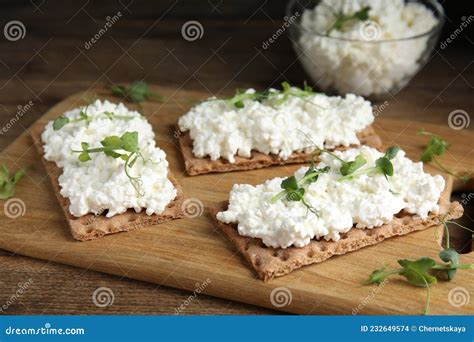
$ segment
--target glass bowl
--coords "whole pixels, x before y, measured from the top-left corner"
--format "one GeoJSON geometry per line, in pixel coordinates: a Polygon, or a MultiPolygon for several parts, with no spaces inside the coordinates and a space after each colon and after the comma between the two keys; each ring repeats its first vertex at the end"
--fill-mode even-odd
{"type": "Polygon", "coordinates": [[[353,93],[376,101],[386,99],[394,95],[404,87],[428,60],[434,46],[437,42],[444,23],[444,11],[441,5],[435,0],[406,1],[420,3],[431,11],[437,22],[432,28],[420,34],[405,38],[387,39],[376,21],[368,20],[359,22],[360,34],[356,35],[358,39],[350,39],[338,37],[330,37],[324,32],[318,32],[301,24],[306,10],[311,9],[323,1],[306,1],[290,0],[287,9],[287,18],[291,18],[292,24],[289,28],[289,34],[298,57],[304,69],[316,86],[326,93],[335,93],[340,94],[353,93]]]}

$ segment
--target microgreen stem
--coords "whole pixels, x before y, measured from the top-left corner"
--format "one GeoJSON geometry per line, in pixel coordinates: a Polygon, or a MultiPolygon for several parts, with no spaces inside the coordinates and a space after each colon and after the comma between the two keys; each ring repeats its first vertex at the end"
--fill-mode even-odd
{"type": "Polygon", "coordinates": [[[358,176],[375,172],[381,172],[380,168],[376,166],[374,166],[369,168],[356,170],[356,171],[351,174],[344,176],[340,177],[337,182],[341,182],[352,179],[358,176]]]}
{"type": "Polygon", "coordinates": [[[461,176],[451,171],[445,167],[439,162],[437,158],[433,156],[433,159],[432,159],[439,169],[440,169],[444,172],[452,176],[465,182],[468,180],[469,180],[470,177],[465,176],[461,176]]]}
{"type": "Polygon", "coordinates": [[[339,161],[343,163],[347,162],[335,154],[327,149],[318,147],[312,139],[307,133],[300,129],[296,129],[301,132],[312,145],[308,148],[313,148],[313,152],[311,154],[311,158],[313,163],[314,161],[314,156],[322,153],[326,153],[328,154],[339,161]]]}
{"type": "MultiPolygon", "coordinates": [[[[441,270],[453,269],[452,268],[452,266],[448,264],[437,264],[432,267],[432,269],[441,270]]],[[[457,264],[456,267],[458,269],[471,269],[473,265],[469,264],[457,264]]]]}
{"type": "Polygon", "coordinates": [[[445,229],[446,243],[446,247],[444,248],[449,249],[450,247],[450,238],[449,229],[447,224],[446,221],[443,221],[443,224],[445,229]]]}
{"type": "Polygon", "coordinates": [[[104,138],[101,142],[102,147],[90,148],[88,142],[82,142],[81,144],[82,150],[73,150],[74,153],[80,153],[78,158],[82,163],[91,160],[90,153],[98,153],[102,152],[108,156],[117,159],[121,159],[125,161],[124,168],[125,173],[138,196],[142,196],[144,194],[139,190],[142,183],[140,176],[132,176],[129,172],[129,168],[133,167],[136,161],[140,158],[146,163],[147,162],[141,152],[138,143],[138,132],[125,132],[121,137],[112,135],[104,138]]]}
{"type": "MultiPolygon", "coordinates": [[[[423,315],[427,315],[429,311],[430,303],[430,286],[426,280],[424,276],[421,275],[422,278],[425,284],[426,290],[426,302],[424,310],[422,311],[423,315]]],[[[420,273],[415,271],[416,273],[420,275],[420,273]]]]}
{"type": "MultiPolygon", "coordinates": [[[[275,203],[280,199],[285,196],[287,192],[286,190],[282,190],[271,198],[271,202],[274,203],[275,203]]],[[[314,174],[310,174],[306,175],[297,182],[299,187],[303,185],[310,179],[314,177],[314,174]]],[[[304,197],[303,199],[303,204],[304,202],[304,197]]]]}
{"type": "Polygon", "coordinates": [[[457,226],[472,233],[474,233],[474,230],[473,230],[458,223],[454,221],[446,220],[447,221],[443,221],[443,222],[456,225],[457,226]]]}
{"type": "Polygon", "coordinates": [[[129,179],[136,192],[139,196],[143,196],[144,195],[140,188],[140,187],[142,183],[140,176],[136,177],[129,174],[128,168],[132,167],[138,157],[142,153],[138,152],[133,152],[131,153],[130,153],[125,161],[125,165],[124,167],[125,173],[129,179]],[[136,158],[132,160],[133,155],[136,158]]]}

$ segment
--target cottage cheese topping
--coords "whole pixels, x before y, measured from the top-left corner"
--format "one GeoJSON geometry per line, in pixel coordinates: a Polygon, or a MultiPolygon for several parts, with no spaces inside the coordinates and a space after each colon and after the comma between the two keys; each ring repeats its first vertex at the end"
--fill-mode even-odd
{"type": "Polygon", "coordinates": [[[381,41],[413,37],[428,32],[437,25],[438,21],[430,10],[420,3],[397,0],[357,0],[353,1],[337,0],[323,0],[313,9],[304,11],[301,22],[302,33],[299,39],[299,46],[304,52],[300,57],[307,70],[323,89],[335,89],[342,93],[353,92],[365,96],[381,94],[404,85],[420,66],[420,59],[427,46],[428,36],[418,38],[388,42],[381,41]],[[341,12],[347,15],[351,15],[367,6],[370,8],[368,21],[353,20],[345,23],[340,30],[334,29],[330,31],[329,36],[346,40],[331,39],[323,36],[336,20],[335,13],[341,12]]]}
{"type": "MultiPolygon", "coordinates": [[[[327,154],[322,154],[319,167],[330,166],[330,172],[321,174],[316,182],[305,187],[304,200],[320,212],[318,217],[300,202],[283,200],[272,203],[271,198],[281,190],[280,184],[284,178],[274,178],[260,185],[236,184],[231,191],[228,210],[217,214],[217,219],[226,223],[238,223],[239,234],[262,239],[264,244],[276,248],[286,248],[290,246],[302,247],[308,244],[312,238],[338,241],[341,234],[353,228],[373,228],[392,221],[394,215],[404,209],[411,214],[416,214],[425,220],[430,212],[437,213],[439,209],[437,202],[445,185],[444,179],[440,176],[434,176],[424,173],[422,162],[415,163],[408,159],[403,151],[399,151],[393,160],[394,174],[388,181],[382,174],[361,175],[351,180],[339,182],[341,162],[327,154]]],[[[363,168],[374,166],[375,160],[383,155],[377,150],[364,146],[360,148],[335,153],[345,161],[352,161],[360,152],[368,162],[363,168]]],[[[308,168],[304,167],[295,172],[296,179],[301,179],[308,168]]]]}
{"type": "MultiPolygon", "coordinates": [[[[72,215],[79,217],[89,213],[100,214],[107,210],[107,218],[122,213],[131,207],[138,213],[145,207],[147,215],[156,214],[161,214],[169,203],[176,197],[177,192],[168,177],[168,165],[165,152],[159,148],[155,146],[154,135],[151,125],[137,112],[128,110],[123,104],[116,104],[106,101],[102,102],[98,100],[92,104],[86,107],[86,114],[93,119],[88,123],[83,121],[67,124],[59,130],[54,131],[52,122],[48,123],[42,137],[46,159],[55,162],[57,166],[63,168],[63,172],[58,180],[61,187],[61,195],[71,200],[69,210],[72,215]],[[75,150],[81,150],[80,142],[88,142],[91,147],[100,147],[100,141],[111,135],[120,136],[127,131],[137,131],[141,151],[146,162],[139,158],[136,163],[129,171],[134,176],[140,176],[142,182],[139,188],[145,193],[139,197],[124,172],[124,161],[107,156],[103,153],[97,153],[91,154],[92,160],[85,162],[78,161],[78,154],[70,151],[75,150]],[[130,119],[111,119],[104,115],[105,112],[131,117],[130,119]]],[[[63,114],[68,118],[73,119],[78,117],[82,108],[77,108],[63,114]]]]}
{"type": "MultiPolygon", "coordinates": [[[[306,150],[315,144],[320,147],[324,145],[329,148],[341,145],[346,146],[359,143],[356,133],[370,125],[374,119],[370,103],[362,98],[351,94],[341,97],[331,97],[321,94],[317,94],[302,98],[290,96],[283,104],[275,104],[283,95],[279,94],[261,102],[253,100],[244,100],[244,108],[237,108],[223,100],[210,100],[197,105],[178,120],[181,131],[190,131],[190,135],[193,140],[193,152],[196,157],[201,158],[209,155],[213,161],[223,157],[233,163],[236,155],[249,158],[252,150],[267,154],[276,154],[285,160],[295,151],[306,150]],[[307,137],[303,132],[311,136],[313,141],[309,141],[307,137]]],[[[252,88],[246,92],[255,92],[252,88]]]]}

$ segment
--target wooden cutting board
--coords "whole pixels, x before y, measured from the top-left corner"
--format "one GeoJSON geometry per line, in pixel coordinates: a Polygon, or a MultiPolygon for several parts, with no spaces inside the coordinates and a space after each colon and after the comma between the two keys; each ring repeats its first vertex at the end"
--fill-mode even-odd
{"type": "MultiPolygon", "coordinates": [[[[187,196],[203,204],[202,215],[144,228],[133,232],[117,234],[89,242],[77,242],[72,239],[44,169],[34,148],[31,136],[26,132],[0,154],[0,160],[11,169],[30,166],[28,174],[19,184],[15,196],[25,204],[19,211],[24,214],[16,218],[8,217],[4,211],[0,211],[0,248],[23,255],[192,291],[299,314],[351,314],[354,310],[361,314],[420,314],[425,302],[425,289],[412,287],[396,276],[381,288],[360,285],[372,270],[386,264],[396,266],[397,259],[427,256],[436,259],[440,248],[438,243],[439,231],[435,228],[392,239],[347,255],[335,257],[323,263],[307,267],[267,283],[260,281],[244,261],[215,229],[209,214],[209,207],[228,198],[228,193],[234,183],[258,184],[269,178],[288,175],[300,166],[284,166],[253,171],[186,177],[173,126],[177,119],[192,105],[192,101],[207,98],[207,94],[186,91],[160,89],[170,100],[164,104],[147,102],[142,109],[152,124],[156,133],[158,145],[166,151],[171,169],[178,178],[187,196]]],[[[387,145],[397,144],[404,148],[411,158],[418,158],[426,138],[416,137],[415,131],[422,126],[445,137],[453,144],[449,151],[442,159],[447,166],[456,170],[473,172],[474,161],[465,145],[473,141],[474,134],[468,130],[456,131],[451,128],[379,117],[374,127],[387,145]]],[[[474,299],[464,306],[456,307],[449,304],[449,293],[474,294],[474,270],[458,272],[454,281],[439,283],[431,289],[431,314],[469,314],[474,312],[474,299]]],[[[118,102],[107,91],[98,89],[69,97],[48,111],[35,125],[42,124],[67,110],[84,104],[94,96],[118,102]]],[[[462,255],[462,263],[474,263],[474,254],[462,255]]]]}

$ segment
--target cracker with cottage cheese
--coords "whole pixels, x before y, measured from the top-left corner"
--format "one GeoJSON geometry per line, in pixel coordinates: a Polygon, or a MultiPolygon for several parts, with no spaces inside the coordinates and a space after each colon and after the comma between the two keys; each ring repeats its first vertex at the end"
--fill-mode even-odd
{"type": "Polygon", "coordinates": [[[370,102],[358,96],[349,94],[344,97],[336,96],[328,96],[299,88],[286,86],[282,91],[271,89],[263,95],[252,89],[238,92],[232,99],[218,99],[212,98],[197,105],[178,120],[179,142],[187,173],[193,175],[215,172],[221,172],[249,170],[277,165],[308,162],[311,158],[311,153],[316,146],[331,149],[345,149],[363,144],[377,148],[381,146],[381,140],[372,127],[374,116],[370,102]]]}
{"type": "Polygon", "coordinates": [[[42,159],[54,189],[67,220],[74,239],[82,241],[96,239],[108,234],[132,230],[145,226],[166,222],[183,216],[182,206],[184,196],[180,186],[169,170],[165,152],[156,146],[152,127],[140,113],[130,110],[123,105],[97,100],[89,105],[73,109],[43,126],[39,126],[32,131],[35,145],[42,159]]]}
{"type": "Polygon", "coordinates": [[[441,220],[451,220],[462,216],[464,208],[457,202],[449,202],[453,179],[429,175],[423,171],[423,163],[411,162],[402,150],[391,160],[393,174],[387,176],[376,169],[378,159],[384,157],[383,153],[366,146],[332,154],[323,153],[319,164],[313,166],[313,170],[325,170],[309,182],[303,180],[309,173],[308,168],[304,167],[295,172],[294,178],[301,190],[291,190],[285,193],[289,178],[275,178],[259,185],[235,184],[230,194],[229,202],[221,203],[213,212],[217,225],[265,282],[304,266],[321,262],[335,255],[345,254],[382,241],[391,237],[405,234],[439,225],[441,220]],[[342,163],[354,161],[360,155],[366,162],[347,177],[341,174],[342,163]]]}

